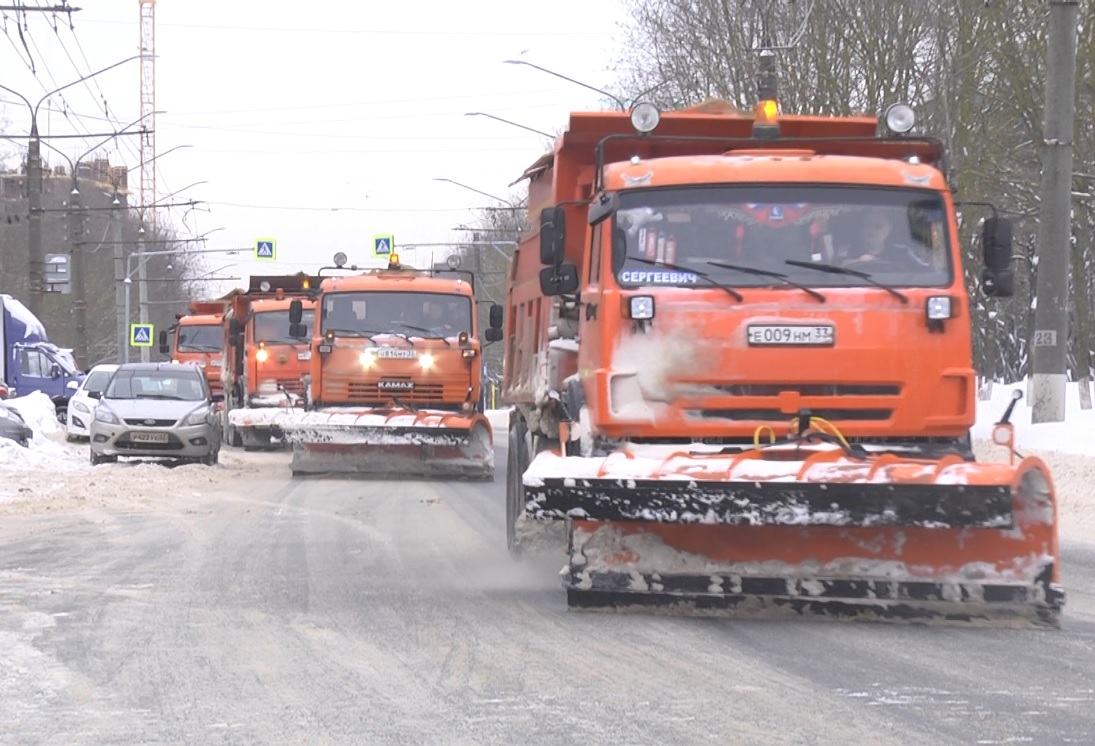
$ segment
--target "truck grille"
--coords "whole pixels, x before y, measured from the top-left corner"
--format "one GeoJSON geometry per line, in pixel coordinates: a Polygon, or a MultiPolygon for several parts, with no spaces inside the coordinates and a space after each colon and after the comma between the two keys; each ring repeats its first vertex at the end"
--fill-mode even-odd
{"type": "MultiPolygon", "coordinates": [[[[786,422],[793,416],[783,412],[778,408],[765,409],[753,408],[745,409],[721,408],[719,409],[694,409],[686,410],[688,415],[695,417],[743,421],[786,422]]],[[[885,421],[893,415],[893,409],[845,409],[818,407],[808,407],[812,416],[830,420],[853,421],[885,421]]]]}
{"type": "Polygon", "coordinates": [[[303,395],[304,388],[302,381],[299,379],[277,379],[278,390],[284,390],[295,395],[303,395]]]}
{"type": "MultiPolygon", "coordinates": [[[[348,400],[354,403],[384,403],[397,396],[401,401],[409,403],[437,403],[445,401],[444,385],[440,383],[416,383],[412,391],[400,392],[381,391],[378,387],[379,379],[375,379],[367,382],[353,382],[348,384],[348,400]]],[[[394,377],[386,380],[411,380],[408,378],[394,377]]]]}

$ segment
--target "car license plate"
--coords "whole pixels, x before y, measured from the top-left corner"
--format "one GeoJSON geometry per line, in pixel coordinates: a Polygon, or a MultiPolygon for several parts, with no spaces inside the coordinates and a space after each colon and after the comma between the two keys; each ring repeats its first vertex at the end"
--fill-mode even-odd
{"type": "Polygon", "coordinates": [[[834,344],[834,328],[830,325],[815,326],[797,325],[749,325],[748,330],[748,344],[755,346],[830,346],[834,344]]]}
{"type": "Polygon", "coordinates": [[[222,363],[223,362],[219,359],[214,359],[210,361],[210,366],[213,367],[221,367],[222,363]]]}
{"type": "Polygon", "coordinates": [[[310,360],[311,356],[311,351],[306,351],[304,352],[298,352],[297,357],[298,361],[306,361],[310,360]]]}
{"type": "Polygon", "coordinates": [[[131,439],[135,442],[160,443],[166,443],[170,439],[167,433],[131,433],[131,439]]]}

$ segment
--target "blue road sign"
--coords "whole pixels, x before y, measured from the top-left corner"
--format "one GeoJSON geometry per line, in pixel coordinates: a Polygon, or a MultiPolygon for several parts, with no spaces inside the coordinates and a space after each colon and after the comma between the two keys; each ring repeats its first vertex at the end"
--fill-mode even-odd
{"type": "Polygon", "coordinates": [[[373,251],[374,257],[387,257],[394,252],[395,243],[393,234],[379,235],[373,236],[373,251]]]}
{"type": "Polygon", "coordinates": [[[154,331],[154,325],[150,324],[138,324],[130,324],[130,345],[136,347],[150,347],[153,345],[154,331]]]}
{"type": "Polygon", "coordinates": [[[276,240],[271,238],[260,238],[255,241],[254,255],[256,260],[267,260],[271,261],[276,260],[276,240]]]}

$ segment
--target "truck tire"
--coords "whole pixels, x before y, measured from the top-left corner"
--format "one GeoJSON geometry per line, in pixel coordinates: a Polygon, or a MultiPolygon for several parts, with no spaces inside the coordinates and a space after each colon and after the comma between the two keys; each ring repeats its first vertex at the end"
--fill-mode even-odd
{"type": "Polygon", "coordinates": [[[529,456],[526,448],[527,428],[523,419],[517,418],[516,422],[509,428],[506,480],[506,524],[507,548],[512,559],[516,561],[521,559],[522,553],[516,532],[517,521],[524,510],[525,496],[522,477],[529,464],[529,456]]]}
{"type": "Polygon", "coordinates": [[[222,438],[223,442],[229,446],[238,448],[242,446],[242,438],[236,429],[230,425],[229,418],[229,413],[236,400],[234,396],[226,396],[225,406],[222,413],[223,417],[222,430],[223,434],[222,438]]]}

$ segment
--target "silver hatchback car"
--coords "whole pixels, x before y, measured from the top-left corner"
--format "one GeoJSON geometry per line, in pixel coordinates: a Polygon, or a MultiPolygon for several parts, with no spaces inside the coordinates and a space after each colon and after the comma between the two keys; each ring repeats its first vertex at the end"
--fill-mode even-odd
{"type": "Polygon", "coordinates": [[[90,460],[93,465],[116,461],[119,456],[199,461],[209,466],[218,462],[220,447],[220,429],[214,401],[222,396],[212,397],[200,367],[190,364],[150,363],[135,363],[119,365],[100,397],[90,428],[90,460]]]}

